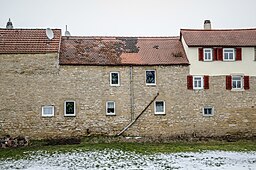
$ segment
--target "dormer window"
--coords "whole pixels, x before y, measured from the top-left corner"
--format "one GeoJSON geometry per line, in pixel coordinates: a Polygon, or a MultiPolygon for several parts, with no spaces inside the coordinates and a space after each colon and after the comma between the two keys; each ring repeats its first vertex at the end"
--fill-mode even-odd
{"type": "Polygon", "coordinates": [[[213,56],[212,53],[212,49],[210,48],[205,48],[203,49],[204,55],[204,61],[212,61],[213,60],[212,57],[213,56]]]}
{"type": "Polygon", "coordinates": [[[224,48],[223,51],[223,61],[235,61],[235,49],[233,48],[224,48]]]}

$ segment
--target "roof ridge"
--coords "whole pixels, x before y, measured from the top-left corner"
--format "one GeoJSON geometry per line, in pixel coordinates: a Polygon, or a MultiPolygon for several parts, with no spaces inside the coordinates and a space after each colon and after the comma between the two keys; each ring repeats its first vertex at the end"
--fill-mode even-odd
{"type": "Polygon", "coordinates": [[[205,29],[180,29],[180,31],[243,31],[256,30],[256,28],[248,28],[244,29],[238,28],[240,29],[207,29],[209,30],[205,29]]]}
{"type": "MultiPolygon", "coordinates": [[[[46,30],[46,28],[16,28],[12,29],[0,28],[0,30],[12,31],[13,29],[13,31],[20,30],[46,30]]],[[[50,28],[53,30],[60,30],[62,29],[56,28],[50,28]]]]}
{"type": "Polygon", "coordinates": [[[179,36],[137,36],[139,37],[133,36],[62,36],[62,38],[67,39],[111,39],[126,38],[131,38],[131,39],[133,38],[142,39],[140,40],[145,39],[178,39],[181,37],[179,36]]]}

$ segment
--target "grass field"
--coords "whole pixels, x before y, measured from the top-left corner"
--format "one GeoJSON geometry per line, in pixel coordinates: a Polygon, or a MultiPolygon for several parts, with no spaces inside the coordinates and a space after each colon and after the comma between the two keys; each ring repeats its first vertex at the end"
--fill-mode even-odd
{"type": "Polygon", "coordinates": [[[47,151],[48,153],[59,152],[63,153],[70,152],[74,150],[91,151],[109,149],[125,151],[133,152],[142,154],[169,153],[190,152],[213,151],[234,151],[238,152],[243,151],[256,151],[256,140],[240,140],[235,142],[219,141],[215,140],[205,141],[199,141],[195,142],[191,141],[173,141],[161,143],[157,142],[136,142],[136,140],[132,142],[126,142],[117,140],[112,138],[100,137],[90,137],[82,139],[80,144],[72,145],[49,145],[44,141],[32,141],[30,145],[26,147],[20,148],[10,148],[0,149],[0,159],[12,158],[17,159],[21,158],[26,157],[26,153],[32,151],[47,151]]]}

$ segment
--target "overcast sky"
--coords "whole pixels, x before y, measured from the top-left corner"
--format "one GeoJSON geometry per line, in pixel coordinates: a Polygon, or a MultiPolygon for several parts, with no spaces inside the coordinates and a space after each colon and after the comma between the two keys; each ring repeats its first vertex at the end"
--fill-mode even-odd
{"type": "Polygon", "coordinates": [[[256,0],[70,0],[0,0],[0,27],[4,28],[10,17],[15,28],[61,28],[64,35],[65,29],[65,25],[68,25],[68,29],[72,35],[125,36],[174,36],[179,35],[180,28],[202,28],[205,19],[210,19],[212,23],[212,27],[216,29],[233,28],[256,28],[256,0]]]}

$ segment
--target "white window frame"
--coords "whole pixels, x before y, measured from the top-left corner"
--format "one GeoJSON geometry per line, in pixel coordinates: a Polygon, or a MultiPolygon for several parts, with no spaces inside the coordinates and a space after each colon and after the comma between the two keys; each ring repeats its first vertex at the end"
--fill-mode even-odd
{"type": "Polygon", "coordinates": [[[54,106],[52,105],[45,105],[43,106],[42,107],[41,111],[42,117],[53,117],[54,115],[54,106]],[[51,108],[52,110],[52,114],[45,114],[44,112],[44,108],[51,108]]]}
{"type": "Polygon", "coordinates": [[[120,76],[119,72],[114,72],[110,72],[110,86],[120,86],[120,76]],[[112,75],[113,73],[116,74],[118,74],[118,84],[112,84],[112,75]]]}
{"type": "Polygon", "coordinates": [[[204,57],[204,61],[213,61],[213,52],[212,48],[205,48],[203,49],[204,57]],[[206,58],[206,55],[210,55],[210,59],[206,58]],[[209,50],[211,51],[208,51],[209,50]],[[209,52],[206,52],[207,51],[209,52]]]}
{"type": "Polygon", "coordinates": [[[223,61],[235,61],[236,56],[234,55],[236,55],[235,50],[234,48],[223,48],[223,61]],[[229,56],[231,53],[233,53],[233,59],[230,59],[229,56]],[[225,53],[229,54],[228,55],[228,59],[225,59],[225,53]],[[232,50],[232,52],[227,52],[224,51],[227,50],[232,50]]]}
{"type": "Polygon", "coordinates": [[[146,85],[151,86],[149,85],[154,85],[152,86],[156,85],[156,70],[146,70],[145,73],[145,81],[146,85]],[[153,83],[147,83],[147,72],[149,71],[154,71],[155,74],[154,75],[155,77],[154,78],[155,82],[153,83]]]}
{"type": "Polygon", "coordinates": [[[66,100],[64,103],[64,116],[73,117],[71,116],[76,116],[76,102],[73,100],[66,100]],[[74,114],[66,114],[66,103],[69,102],[74,102],[74,114]]]}
{"type": "Polygon", "coordinates": [[[156,115],[165,115],[165,101],[161,100],[158,100],[154,102],[154,111],[156,115]],[[158,102],[163,102],[163,112],[157,112],[156,107],[156,103],[158,102]]]}
{"type": "Polygon", "coordinates": [[[214,107],[210,106],[206,106],[202,108],[202,110],[203,116],[207,117],[214,116],[214,107]],[[205,114],[205,109],[212,109],[212,113],[210,114],[205,114]]]}
{"type": "Polygon", "coordinates": [[[231,84],[232,90],[243,90],[244,88],[244,78],[243,77],[245,76],[241,75],[231,75],[232,79],[231,77],[231,84]],[[241,81],[241,87],[239,88],[233,88],[233,81],[237,81],[235,82],[241,81]],[[241,79],[239,80],[233,80],[234,77],[238,77],[241,79]]]}
{"type": "Polygon", "coordinates": [[[107,101],[106,104],[106,115],[110,116],[115,115],[116,115],[116,109],[115,105],[116,107],[115,102],[113,101],[107,101]],[[114,113],[108,113],[108,103],[111,103],[109,102],[113,102],[114,104],[114,113]]]}
{"type": "Polygon", "coordinates": [[[204,80],[203,76],[193,76],[193,89],[198,90],[204,89],[204,80]],[[195,87],[195,80],[196,78],[200,78],[201,80],[201,87],[195,87]]]}

